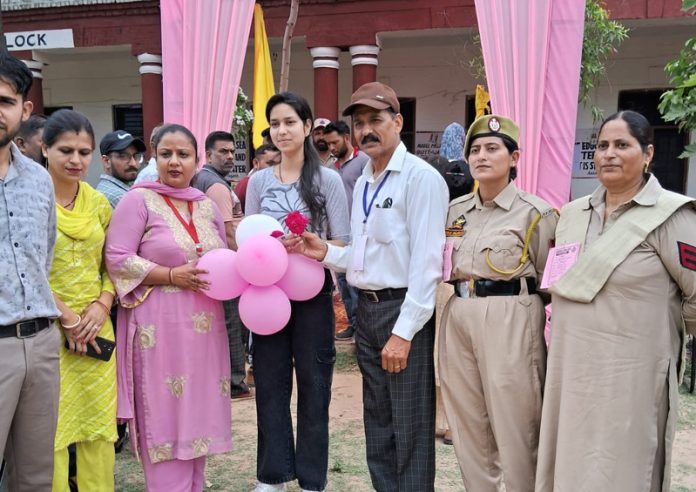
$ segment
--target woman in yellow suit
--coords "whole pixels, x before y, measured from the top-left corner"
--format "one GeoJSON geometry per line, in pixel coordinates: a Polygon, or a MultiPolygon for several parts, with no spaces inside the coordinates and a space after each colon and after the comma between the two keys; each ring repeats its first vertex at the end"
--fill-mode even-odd
{"type": "Polygon", "coordinates": [[[452,276],[456,293],[449,301],[443,314],[443,329],[439,341],[439,369],[445,409],[466,489],[478,492],[530,492],[534,490],[536,459],[546,358],[544,338],[544,304],[538,290],[557,220],[555,212],[548,203],[517,188],[514,181],[519,156],[518,143],[519,129],[514,122],[501,116],[489,115],[474,121],[467,135],[464,150],[472,175],[480,183],[477,191],[450,202],[447,223],[448,242],[452,243],[452,276]]]}
{"type": "Polygon", "coordinates": [[[105,232],[111,217],[111,208],[106,198],[80,179],[86,174],[95,145],[92,127],[84,115],[70,110],[62,110],[55,113],[47,120],[44,130],[42,151],[55,187],[57,224],[57,238],[49,281],[61,314],[59,321],[69,348],[61,347],[60,362],[61,384],[55,450],[53,492],[68,492],[68,444],[76,443],[77,469],[77,484],[80,491],[98,492],[115,490],[113,473],[115,458],[113,443],[116,439],[116,389],[115,356],[107,362],[85,355],[88,345],[101,352],[95,340],[97,336],[114,341],[113,329],[109,316],[114,297],[114,288],[106,272],[103,261],[105,232]]]}

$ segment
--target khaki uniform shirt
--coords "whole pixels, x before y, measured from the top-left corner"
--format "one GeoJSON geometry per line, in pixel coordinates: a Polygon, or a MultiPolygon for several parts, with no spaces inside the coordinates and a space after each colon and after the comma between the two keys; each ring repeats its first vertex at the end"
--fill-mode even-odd
{"type": "Polygon", "coordinates": [[[524,277],[536,278],[540,283],[549,248],[553,239],[558,216],[549,204],[537,197],[520,190],[512,182],[491,201],[482,203],[478,192],[466,195],[451,202],[447,222],[449,228],[461,215],[465,219],[463,236],[447,238],[454,243],[452,258],[453,268],[450,281],[476,279],[507,280],[524,277]],[[523,251],[525,236],[534,219],[540,215],[541,219],[533,230],[528,250],[529,259],[522,268],[513,273],[501,273],[490,268],[486,261],[486,251],[494,268],[506,272],[512,272],[519,266],[523,251]]]}

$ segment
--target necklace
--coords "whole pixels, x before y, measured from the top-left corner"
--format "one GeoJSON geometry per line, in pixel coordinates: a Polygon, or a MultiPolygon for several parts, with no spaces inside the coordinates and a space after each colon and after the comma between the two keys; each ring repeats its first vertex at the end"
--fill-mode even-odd
{"type": "Polygon", "coordinates": [[[78,195],[80,187],[79,182],[77,188],[77,189],[71,201],[64,205],[60,204],[63,208],[67,209],[72,205],[74,204],[78,195]]]}
{"type": "Polygon", "coordinates": [[[292,180],[287,183],[283,180],[282,173],[282,163],[280,163],[275,166],[278,170],[278,178],[281,183],[286,184],[292,184],[296,182],[300,179],[300,176],[299,176],[293,180],[292,180]]]}

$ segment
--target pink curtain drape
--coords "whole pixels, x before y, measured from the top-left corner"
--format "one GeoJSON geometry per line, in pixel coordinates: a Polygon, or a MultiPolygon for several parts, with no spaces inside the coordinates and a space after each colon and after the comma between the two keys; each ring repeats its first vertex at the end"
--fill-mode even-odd
{"type": "Polygon", "coordinates": [[[509,117],[519,124],[521,157],[517,181],[519,187],[542,197],[557,207],[567,202],[570,196],[570,184],[577,112],[577,103],[584,22],[585,0],[536,0],[521,2],[510,0],[476,0],[476,11],[493,113],[509,117]]]}
{"type": "Polygon", "coordinates": [[[178,123],[189,127],[199,141],[199,150],[208,133],[215,130],[231,131],[240,79],[247,47],[255,2],[251,0],[164,0],[160,2],[161,14],[164,120],[169,123],[178,123]]]}

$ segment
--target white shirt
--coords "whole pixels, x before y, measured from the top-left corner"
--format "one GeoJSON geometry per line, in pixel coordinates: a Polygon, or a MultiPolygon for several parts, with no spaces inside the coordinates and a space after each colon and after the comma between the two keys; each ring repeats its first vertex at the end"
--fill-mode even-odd
{"type": "Polygon", "coordinates": [[[145,181],[156,181],[159,177],[158,175],[157,166],[155,158],[151,158],[148,163],[138,174],[134,182],[134,184],[145,181]]]}
{"type": "Polygon", "coordinates": [[[385,170],[374,180],[372,162],[369,161],[355,184],[351,217],[351,244],[342,248],[329,243],[324,265],[347,273],[348,283],[362,290],[379,290],[387,288],[407,288],[406,296],[392,333],[409,341],[432,316],[434,310],[437,284],[441,281],[446,218],[448,207],[448,191],[445,181],[434,167],[407,151],[401,142],[394,152],[385,170]],[[353,257],[354,245],[359,235],[368,235],[362,272],[354,269],[353,257]],[[382,182],[384,182],[365,222],[363,197],[367,183],[367,205],[382,182]],[[391,207],[383,208],[387,199],[391,200],[391,207]]]}

